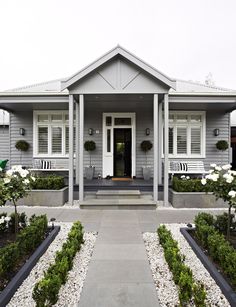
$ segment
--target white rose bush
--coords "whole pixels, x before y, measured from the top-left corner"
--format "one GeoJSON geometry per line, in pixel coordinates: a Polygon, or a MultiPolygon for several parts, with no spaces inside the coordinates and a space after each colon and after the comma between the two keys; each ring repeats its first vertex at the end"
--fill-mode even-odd
{"type": "Polygon", "coordinates": [[[202,185],[204,185],[207,191],[212,191],[216,198],[217,199],[221,199],[228,204],[229,208],[228,209],[228,214],[227,235],[228,239],[230,235],[231,212],[232,208],[236,208],[236,171],[231,170],[231,165],[229,164],[221,166],[217,166],[216,164],[211,164],[211,168],[209,172],[201,181],[202,185]]]}
{"type": "Polygon", "coordinates": [[[6,201],[10,201],[14,205],[15,213],[15,234],[17,234],[18,230],[18,223],[17,202],[18,200],[26,196],[27,196],[29,190],[31,190],[31,185],[34,180],[35,182],[35,178],[31,176],[30,172],[28,170],[24,169],[19,165],[15,165],[17,166],[12,166],[12,168],[5,173],[1,175],[0,180],[0,206],[1,206],[5,205],[6,201]]]}

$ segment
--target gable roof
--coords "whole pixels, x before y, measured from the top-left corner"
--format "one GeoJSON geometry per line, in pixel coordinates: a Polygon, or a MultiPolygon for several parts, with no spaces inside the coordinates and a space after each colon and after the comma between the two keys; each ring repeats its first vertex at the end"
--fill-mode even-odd
{"type": "Polygon", "coordinates": [[[165,84],[170,88],[176,89],[175,88],[175,80],[172,79],[168,77],[153,67],[146,63],[142,60],[131,53],[122,47],[118,45],[118,46],[114,48],[98,59],[75,74],[70,77],[66,80],[62,81],[62,85],[61,89],[63,90],[69,87],[90,73],[98,68],[102,65],[109,61],[113,58],[119,55],[131,62],[155,78],[159,80],[165,84]]]}

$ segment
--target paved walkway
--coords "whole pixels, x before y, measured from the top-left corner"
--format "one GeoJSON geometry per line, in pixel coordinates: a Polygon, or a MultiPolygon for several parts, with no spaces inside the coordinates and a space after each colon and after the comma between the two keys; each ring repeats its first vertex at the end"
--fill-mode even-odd
{"type": "Polygon", "coordinates": [[[104,211],[101,220],[101,224],[93,255],[90,263],[80,302],[78,307],[122,307],[126,306],[133,307],[152,307],[159,306],[156,292],[146,253],[142,238],[142,234],[138,214],[134,211],[104,211]]]}
{"type": "MultiPolygon", "coordinates": [[[[85,282],[80,301],[77,307],[159,307],[158,300],[146,253],[144,244],[142,238],[142,232],[150,231],[154,233],[160,223],[185,223],[192,222],[195,216],[200,210],[163,209],[153,210],[81,210],[78,208],[35,208],[19,207],[19,211],[25,211],[28,216],[35,214],[37,215],[46,213],[49,219],[54,216],[58,221],[70,222],[80,220],[83,224],[86,231],[98,231],[99,234],[97,239],[85,282]]],[[[9,208],[1,207],[0,212],[11,212],[14,208],[9,208]]],[[[204,210],[216,214],[220,214],[224,210],[204,210]]]]}

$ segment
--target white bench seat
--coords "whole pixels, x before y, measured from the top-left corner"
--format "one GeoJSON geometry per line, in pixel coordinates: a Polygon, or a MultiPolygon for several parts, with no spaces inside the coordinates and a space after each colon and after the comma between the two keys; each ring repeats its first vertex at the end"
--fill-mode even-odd
{"type": "Polygon", "coordinates": [[[173,175],[176,174],[203,174],[208,173],[205,169],[203,161],[189,160],[191,161],[169,161],[169,163],[168,172],[173,175]]]}

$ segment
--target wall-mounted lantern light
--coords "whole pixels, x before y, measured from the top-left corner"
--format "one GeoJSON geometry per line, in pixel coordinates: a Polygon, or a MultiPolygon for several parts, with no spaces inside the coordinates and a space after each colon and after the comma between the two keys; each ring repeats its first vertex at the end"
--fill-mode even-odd
{"type": "Polygon", "coordinates": [[[89,135],[93,135],[93,131],[94,133],[93,128],[89,128],[88,131],[88,132],[89,135]]]}
{"type": "Polygon", "coordinates": [[[147,136],[150,135],[150,128],[146,128],[145,132],[147,136]]]}
{"type": "Polygon", "coordinates": [[[19,134],[22,136],[26,135],[25,134],[25,129],[24,128],[20,128],[19,130],[19,134]]]}
{"type": "Polygon", "coordinates": [[[214,130],[214,136],[219,136],[220,132],[220,130],[221,129],[217,128],[215,129],[214,130]]]}

